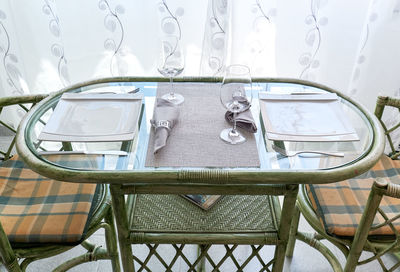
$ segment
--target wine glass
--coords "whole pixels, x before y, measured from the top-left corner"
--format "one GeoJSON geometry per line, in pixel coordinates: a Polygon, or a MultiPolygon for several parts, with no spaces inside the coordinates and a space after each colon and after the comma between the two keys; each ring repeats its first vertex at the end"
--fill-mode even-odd
{"type": "Polygon", "coordinates": [[[184,57],[179,41],[178,37],[168,35],[161,38],[160,56],[159,60],[158,71],[164,76],[170,78],[171,91],[167,94],[165,94],[161,97],[163,98],[177,105],[178,105],[184,102],[184,97],[180,94],[174,92],[173,78],[178,75],[183,71],[184,67],[184,57]]]}
{"type": "Polygon", "coordinates": [[[252,97],[252,83],[250,74],[250,70],[247,66],[235,64],[227,67],[226,68],[220,90],[220,99],[223,106],[229,111],[233,113],[233,128],[224,129],[220,134],[220,138],[224,141],[230,144],[240,144],[245,142],[246,138],[237,130],[236,123],[236,118],[237,114],[250,108],[252,97]]]}

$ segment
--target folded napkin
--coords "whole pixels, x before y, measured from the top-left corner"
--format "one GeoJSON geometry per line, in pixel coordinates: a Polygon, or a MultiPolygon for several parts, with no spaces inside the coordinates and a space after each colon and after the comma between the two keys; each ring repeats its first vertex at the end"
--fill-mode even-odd
{"type": "Polygon", "coordinates": [[[165,99],[157,98],[155,107],[153,115],[153,119],[149,120],[154,128],[154,154],[156,153],[166,145],[167,139],[169,135],[171,130],[178,121],[179,113],[178,106],[171,102],[165,99]]]}
{"type": "MultiPolygon", "coordinates": [[[[236,123],[237,127],[239,127],[251,133],[255,133],[257,132],[257,128],[250,110],[249,111],[250,107],[251,106],[249,102],[245,97],[241,96],[234,96],[233,98],[246,107],[246,110],[242,112],[236,114],[236,123]]],[[[233,123],[234,121],[234,113],[228,110],[225,114],[225,118],[229,123],[233,123]]]]}

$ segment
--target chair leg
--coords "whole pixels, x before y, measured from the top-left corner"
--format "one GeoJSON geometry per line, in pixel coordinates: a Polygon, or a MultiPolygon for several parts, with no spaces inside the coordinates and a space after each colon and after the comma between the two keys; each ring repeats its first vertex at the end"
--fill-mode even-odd
{"type": "Polygon", "coordinates": [[[10,263],[4,264],[7,270],[7,271],[12,272],[19,272],[23,271],[20,267],[16,258],[10,263]]]}
{"type": "Polygon", "coordinates": [[[134,266],[133,259],[133,255],[131,245],[127,240],[125,237],[121,236],[120,232],[119,235],[119,239],[118,237],[119,242],[119,246],[120,250],[121,260],[124,271],[135,271],[134,266]]]}
{"type": "Polygon", "coordinates": [[[382,188],[386,188],[387,184],[384,180],[382,184],[378,182],[374,182],[369,195],[367,203],[365,207],[365,211],[363,214],[353,240],[350,250],[348,257],[347,255],[346,263],[344,271],[349,272],[355,271],[358,261],[363,250],[365,244],[367,240],[368,234],[376,214],[380,203],[383,196],[383,192],[382,188]]]}
{"type": "Polygon", "coordinates": [[[118,247],[117,243],[116,238],[117,237],[115,228],[113,216],[112,207],[110,207],[110,208],[106,215],[105,216],[105,221],[110,227],[109,229],[105,228],[105,234],[107,250],[108,251],[112,266],[113,272],[117,272],[121,271],[119,260],[118,247]]]}
{"type": "Polygon", "coordinates": [[[116,217],[116,223],[118,234],[118,238],[121,258],[122,264],[124,271],[130,271],[128,272],[134,271],[134,266],[132,250],[131,244],[129,240],[129,234],[127,214],[125,202],[124,195],[119,185],[110,185],[110,189],[112,198],[112,203],[115,219],[116,217]]]}
{"type": "Polygon", "coordinates": [[[21,270],[20,265],[19,267],[18,261],[15,255],[8,239],[0,222],[0,262],[4,262],[3,263],[7,269],[7,271],[16,272],[20,272],[21,270]]]}
{"type": "Polygon", "coordinates": [[[299,224],[300,214],[299,207],[298,209],[297,204],[294,209],[294,212],[291,226],[290,230],[288,243],[286,253],[286,257],[293,257],[294,247],[295,249],[296,237],[297,233],[299,224]]]}

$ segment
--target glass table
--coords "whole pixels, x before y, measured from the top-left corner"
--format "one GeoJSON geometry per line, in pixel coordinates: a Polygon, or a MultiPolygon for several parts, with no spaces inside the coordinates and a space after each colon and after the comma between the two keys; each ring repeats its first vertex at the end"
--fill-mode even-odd
{"type": "MultiPolygon", "coordinates": [[[[219,153],[211,156],[211,161],[217,155],[216,166],[207,162],[196,164],[206,156],[198,147],[190,151],[190,165],[183,156],[181,163],[186,166],[172,164],[167,166],[149,163],[148,159],[153,129],[150,123],[158,90],[168,86],[163,78],[145,78],[120,77],[94,80],[73,85],[49,96],[32,108],[21,124],[17,136],[17,148],[20,155],[29,166],[40,174],[51,178],[74,182],[106,183],[110,186],[119,239],[122,261],[125,271],[134,270],[134,260],[143,269],[148,270],[149,257],[141,260],[132,254],[131,244],[139,243],[148,244],[149,256],[155,256],[166,268],[171,268],[180,256],[190,269],[196,269],[206,259],[214,269],[219,269],[226,259],[231,259],[238,269],[242,269],[253,257],[257,257],[266,272],[271,264],[273,271],[282,271],[298,185],[310,183],[330,183],[354,177],[370,169],[383,153],[384,137],[378,120],[363,107],[335,90],[315,83],[293,79],[253,78],[253,97],[251,109],[258,131],[252,137],[257,152],[252,155],[260,161],[253,165],[220,165],[220,160],[229,160],[232,155],[219,153]],[[131,93],[137,91],[144,96],[133,140],[84,142],[38,140],[38,136],[49,119],[64,93],[131,93]],[[339,105],[358,137],[358,141],[273,141],[268,139],[260,110],[259,94],[293,94],[306,95],[313,93],[335,93],[338,97],[339,105]],[[225,195],[211,209],[203,210],[179,196],[184,194],[225,195]],[[291,151],[313,150],[344,153],[341,157],[311,154],[299,154],[289,157],[275,151],[274,146],[291,151]],[[237,263],[232,253],[238,243],[252,245],[252,254],[241,264],[237,263]],[[176,254],[168,265],[156,252],[157,244],[173,244],[176,254]],[[226,255],[215,263],[207,252],[211,244],[225,244],[226,255]],[[276,245],[275,254],[271,262],[265,264],[259,255],[260,247],[255,245],[276,245]],[[183,244],[200,244],[200,254],[192,261],[183,255],[183,244]],[[75,157],[92,162],[83,167],[75,157]],[[279,205],[278,195],[283,195],[283,205],[279,205]]],[[[177,78],[175,90],[185,96],[185,90],[195,88],[198,101],[194,100],[193,109],[206,96],[215,94],[214,99],[219,100],[219,85],[222,78],[177,78]]],[[[207,120],[211,125],[224,119],[224,115],[207,116],[216,120],[207,120]]],[[[178,118],[194,117],[183,114],[178,118]]],[[[171,134],[167,144],[174,141],[171,134]]],[[[215,107],[224,108],[218,101],[215,107]]],[[[223,142],[215,135],[215,142],[223,142]]],[[[193,140],[201,142],[202,136],[193,140]]],[[[181,156],[179,151],[175,156],[181,156]]]]}

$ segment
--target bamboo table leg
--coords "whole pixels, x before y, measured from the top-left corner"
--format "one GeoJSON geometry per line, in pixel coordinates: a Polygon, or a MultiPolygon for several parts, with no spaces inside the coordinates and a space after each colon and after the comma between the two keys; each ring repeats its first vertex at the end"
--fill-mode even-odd
{"type": "Polygon", "coordinates": [[[296,241],[296,236],[298,229],[299,226],[300,212],[296,204],[292,221],[291,226],[288,243],[286,253],[286,257],[293,257],[293,254],[296,241]]]}
{"type": "Polygon", "coordinates": [[[272,272],[278,271],[282,271],[284,265],[285,255],[289,238],[289,234],[291,227],[292,219],[294,212],[296,200],[298,189],[298,185],[291,185],[288,189],[287,195],[285,196],[282,209],[281,220],[278,232],[280,242],[276,246],[275,255],[274,257],[275,261],[272,272]]]}
{"type": "Polygon", "coordinates": [[[120,185],[110,185],[110,189],[112,198],[112,203],[115,219],[116,217],[116,223],[118,234],[118,238],[121,258],[124,271],[134,271],[134,266],[132,250],[131,245],[129,238],[129,229],[125,202],[124,195],[121,190],[120,185]]]}

